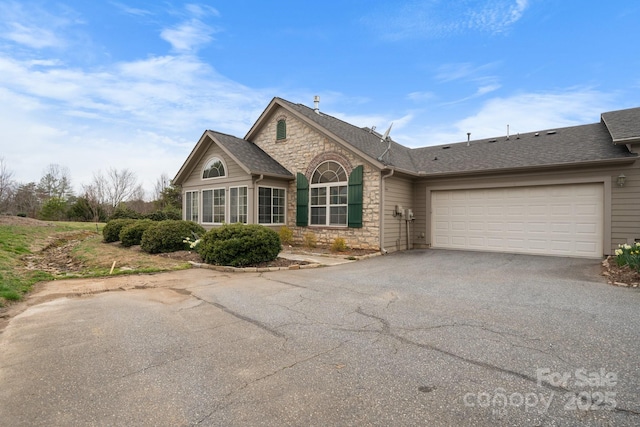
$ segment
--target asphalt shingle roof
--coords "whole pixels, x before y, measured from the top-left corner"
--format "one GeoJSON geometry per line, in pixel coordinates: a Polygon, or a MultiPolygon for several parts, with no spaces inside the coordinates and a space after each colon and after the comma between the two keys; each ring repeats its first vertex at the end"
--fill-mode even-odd
{"type": "Polygon", "coordinates": [[[602,118],[613,138],[613,142],[623,142],[633,140],[640,141],[640,107],[638,108],[634,108],[603,113],[602,118]]]}
{"type": "Polygon", "coordinates": [[[413,149],[412,154],[419,172],[428,175],[448,173],[480,172],[492,170],[542,166],[561,165],[635,157],[623,146],[613,145],[610,135],[603,123],[592,124],[514,135],[507,140],[506,136],[471,141],[468,147],[466,142],[413,149]]]}
{"type": "Polygon", "coordinates": [[[210,130],[208,132],[212,134],[219,143],[244,165],[249,169],[251,174],[263,174],[293,177],[292,173],[270,156],[254,143],[230,135],[210,130]]]}
{"type": "MultiPolygon", "coordinates": [[[[390,153],[384,157],[384,163],[390,166],[426,176],[435,174],[475,172],[540,166],[567,165],[578,163],[637,157],[624,147],[614,145],[611,135],[604,124],[600,123],[576,126],[510,136],[508,141],[505,136],[471,141],[469,147],[466,142],[418,148],[409,148],[392,141],[390,153]]],[[[319,114],[309,107],[276,98],[318,125],[349,143],[362,152],[376,159],[387,149],[387,143],[381,141],[381,135],[366,128],[360,128],[323,113],[319,114]]],[[[610,118],[621,133],[640,135],[640,108],[602,114],[610,118]]]]}

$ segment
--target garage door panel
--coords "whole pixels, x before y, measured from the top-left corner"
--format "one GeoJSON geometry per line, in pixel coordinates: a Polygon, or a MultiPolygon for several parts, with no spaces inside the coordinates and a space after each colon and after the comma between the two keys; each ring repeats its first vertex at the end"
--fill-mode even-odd
{"type": "Polygon", "coordinates": [[[603,225],[603,184],[572,184],[567,185],[439,191],[432,192],[432,241],[434,247],[463,248],[507,252],[598,257],[602,255],[603,225]]]}

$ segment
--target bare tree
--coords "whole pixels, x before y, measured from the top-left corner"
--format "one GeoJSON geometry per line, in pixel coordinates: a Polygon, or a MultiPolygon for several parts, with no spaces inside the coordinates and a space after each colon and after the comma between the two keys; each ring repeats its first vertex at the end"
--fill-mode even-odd
{"type": "Polygon", "coordinates": [[[112,207],[116,207],[121,203],[130,199],[140,198],[140,199],[144,198],[144,191],[141,185],[137,182],[137,178],[135,174],[127,169],[122,169],[119,171],[114,168],[110,168],[107,172],[105,179],[106,179],[106,193],[108,201],[112,207]]]}
{"type": "Polygon", "coordinates": [[[138,183],[135,174],[127,169],[118,170],[110,167],[104,175],[101,171],[94,174],[91,184],[83,186],[84,196],[92,207],[102,206],[109,216],[122,203],[131,200],[144,200],[144,191],[142,185],[138,183]]]}
{"type": "Polygon", "coordinates": [[[31,183],[18,185],[12,199],[12,203],[13,209],[15,209],[17,213],[22,213],[26,214],[30,217],[35,218],[40,208],[41,203],[37,196],[36,186],[36,182],[29,182],[31,183]]]}
{"type": "Polygon", "coordinates": [[[170,184],[170,180],[166,172],[163,172],[160,177],[156,181],[154,187],[154,191],[153,200],[157,201],[161,199],[162,195],[165,190],[170,184]]]}
{"type": "Polygon", "coordinates": [[[15,187],[15,183],[12,178],[13,178],[13,172],[8,169],[4,158],[0,157],[0,211],[7,209],[9,199],[14,191],[15,187]]]}
{"type": "Polygon", "coordinates": [[[105,214],[109,215],[112,210],[107,208],[105,192],[106,183],[104,177],[101,173],[95,174],[94,172],[93,180],[90,184],[82,186],[84,194],[82,196],[86,201],[94,216],[94,221],[99,222],[99,213],[101,209],[105,210],[105,214]]]}
{"type": "Polygon", "coordinates": [[[45,169],[38,185],[38,192],[41,198],[45,201],[53,197],[65,200],[72,195],[71,181],[68,167],[63,167],[57,164],[49,164],[45,169]]]}

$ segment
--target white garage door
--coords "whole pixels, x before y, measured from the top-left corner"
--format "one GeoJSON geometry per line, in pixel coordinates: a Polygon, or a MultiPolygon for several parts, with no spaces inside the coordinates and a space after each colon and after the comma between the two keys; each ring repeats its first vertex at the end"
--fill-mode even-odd
{"type": "Polygon", "coordinates": [[[464,249],[503,252],[575,256],[582,257],[600,257],[603,253],[603,184],[573,184],[565,185],[439,191],[432,191],[432,246],[438,248],[464,249]]]}

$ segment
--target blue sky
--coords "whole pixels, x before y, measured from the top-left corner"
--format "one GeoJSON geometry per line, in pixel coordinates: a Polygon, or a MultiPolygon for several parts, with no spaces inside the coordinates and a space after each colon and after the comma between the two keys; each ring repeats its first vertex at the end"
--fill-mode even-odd
{"type": "Polygon", "coordinates": [[[414,147],[464,141],[469,131],[473,139],[504,135],[508,124],[512,133],[598,122],[601,112],[640,106],[640,2],[625,0],[595,1],[562,0],[288,1],[219,1],[215,2],[63,0],[58,1],[0,0],[0,154],[18,182],[38,181],[47,165],[54,163],[68,168],[76,191],[91,181],[92,173],[112,167],[131,169],[149,192],[162,172],[172,178],[205,129],[212,129],[243,137],[274,95],[313,107],[313,95],[321,96],[320,110],[360,126],[374,126],[383,131],[393,122],[392,136],[397,142],[414,147]]]}

